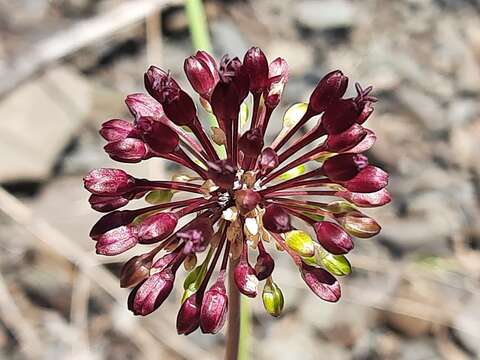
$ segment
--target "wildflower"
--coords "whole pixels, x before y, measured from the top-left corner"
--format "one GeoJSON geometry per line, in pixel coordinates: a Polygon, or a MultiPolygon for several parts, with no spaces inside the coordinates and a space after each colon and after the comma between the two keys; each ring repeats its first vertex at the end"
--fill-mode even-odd
{"type": "Polygon", "coordinates": [[[104,150],[116,161],[133,163],[159,157],[176,162],[188,171],[169,180],[152,180],[137,178],[120,169],[99,169],[91,171],[84,179],[85,188],[91,193],[89,201],[93,209],[106,213],[89,232],[100,255],[117,255],[135,247],[145,249],[125,264],[121,272],[121,287],[132,287],[128,302],[129,309],[136,315],[147,315],[159,307],[171,293],[181,264],[189,271],[184,281],[184,294],[177,318],[177,332],[186,335],[198,329],[205,333],[218,333],[226,321],[229,300],[225,286],[225,271],[231,271],[232,280],[240,292],[249,297],[256,297],[263,281],[262,298],[266,311],[274,317],[281,315],[284,303],[283,293],[272,278],[275,266],[273,254],[279,248],[293,260],[307,286],[321,299],[335,303],[341,297],[340,284],[335,277],[349,274],[352,268],[345,255],[354,249],[353,237],[366,238],[376,235],[381,229],[377,222],[361,212],[362,208],[383,206],[391,201],[386,187],[389,174],[369,163],[364,153],[375,143],[375,134],[362,125],[372,115],[375,98],[370,95],[373,88],[356,85],[357,95],[352,98],[344,98],[349,80],[340,70],[332,71],[320,80],[307,103],[294,104],[285,114],[283,128],[271,145],[265,143],[265,135],[273,110],[277,107],[288,78],[288,64],[280,57],[269,63],[261,49],[251,48],[242,60],[224,56],[218,64],[208,53],[200,51],[185,60],[184,70],[204,109],[219,121],[211,136],[203,126],[193,100],[168,72],[152,65],[143,76],[148,94],[131,94],[125,101],[135,120],[112,119],[103,124],[100,133],[107,142],[104,150]],[[252,94],[252,116],[249,126],[240,124],[239,114],[252,94]],[[120,209],[144,197],[150,205],[131,210],[120,209]],[[317,123],[302,136],[297,131],[314,117],[317,123]],[[225,146],[225,156],[218,154],[213,144],[225,146]],[[254,263],[249,260],[249,252],[258,252],[254,263]],[[307,227],[297,228],[300,220],[307,227]]]}

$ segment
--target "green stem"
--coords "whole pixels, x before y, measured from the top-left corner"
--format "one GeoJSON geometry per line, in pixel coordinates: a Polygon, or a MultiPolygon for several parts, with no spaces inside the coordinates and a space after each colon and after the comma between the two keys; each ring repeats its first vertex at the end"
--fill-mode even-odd
{"type": "MultiPolygon", "coordinates": [[[[192,46],[194,50],[204,50],[208,52],[212,52],[212,48],[209,34],[207,20],[204,9],[203,2],[200,0],[185,0],[186,15],[188,19],[191,38],[192,42],[192,46]]],[[[224,146],[215,145],[215,149],[221,158],[226,158],[226,152],[224,146]]],[[[208,115],[208,125],[211,127],[218,127],[217,119],[211,114],[208,115]]]]}
{"type": "Polygon", "coordinates": [[[250,318],[248,302],[248,298],[244,296],[241,296],[240,313],[240,335],[238,356],[238,360],[248,360],[249,356],[248,352],[249,346],[250,318]]]}

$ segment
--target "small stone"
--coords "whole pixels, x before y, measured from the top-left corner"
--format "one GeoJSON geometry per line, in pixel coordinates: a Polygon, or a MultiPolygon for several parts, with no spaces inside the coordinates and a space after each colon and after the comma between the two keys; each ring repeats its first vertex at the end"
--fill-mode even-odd
{"type": "Polygon", "coordinates": [[[349,28],[354,24],[355,16],[355,10],[354,6],[351,2],[343,0],[328,0],[324,1],[310,0],[306,0],[298,3],[296,7],[295,17],[297,21],[301,26],[311,30],[324,30],[349,28]]]}

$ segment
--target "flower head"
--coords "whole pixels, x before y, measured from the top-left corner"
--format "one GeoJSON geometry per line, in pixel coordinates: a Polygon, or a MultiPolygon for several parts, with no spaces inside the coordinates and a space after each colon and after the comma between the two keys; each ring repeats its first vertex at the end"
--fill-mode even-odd
{"type": "Polygon", "coordinates": [[[121,270],[121,287],[132,287],[127,307],[136,315],[147,315],[159,307],[172,291],[177,272],[182,263],[189,272],[184,281],[184,295],[177,319],[178,334],[188,334],[199,329],[205,333],[218,333],[227,318],[228,297],[225,286],[225,272],[230,270],[232,280],[240,292],[249,297],[256,297],[263,281],[262,298],[266,311],[273,316],[280,316],[284,302],[282,291],[273,280],[275,263],[273,254],[280,248],[293,260],[307,286],[321,299],[335,303],[341,297],[340,285],[335,277],[351,273],[350,265],[345,256],[354,248],[353,237],[366,238],[376,235],[381,229],[377,222],[361,212],[362,208],[382,206],[391,201],[386,187],[389,174],[369,163],[364,153],[375,143],[375,133],[362,126],[373,111],[374,97],[370,95],[373,88],[356,85],[357,97],[344,98],[349,80],[340,70],[330,72],[320,80],[307,103],[294,104],[285,114],[282,130],[271,144],[265,144],[266,130],[288,80],[288,67],[284,59],[279,58],[270,63],[260,48],[251,48],[242,60],[225,56],[217,63],[208,53],[200,51],[185,60],[184,70],[204,109],[216,117],[218,125],[211,136],[205,131],[192,98],[182,89],[169,72],[153,66],[144,75],[147,94],[131,94],[125,101],[135,120],[112,119],[103,124],[100,133],[107,142],[105,150],[114,160],[130,163],[142,161],[155,157],[174,161],[187,170],[169,180],[152,180],[137,178],[119,169],[100,169],[91,171],[84,179],[85,188],[91,193],[89,201],[93,209],[107,213],[94,226],[90,235],[96,242],[97,254],[116,255],[135,247],[143,248],[144,252],[131,258],[121,270]],[[240,108],[249,102],[249,93],[252,99],[253,114],[249,126],[239,121],[240,108]],[[118,210],[141,197],[150,205],[131,210],[118,210]],[[311,119],[318,121],[311,130],[302,135],[297,131],[311,119]],[[225,155],[217,151],[214,144],[223,146],[225,155]],[[258,256],[249,258],[256,251],[258,256]]]}

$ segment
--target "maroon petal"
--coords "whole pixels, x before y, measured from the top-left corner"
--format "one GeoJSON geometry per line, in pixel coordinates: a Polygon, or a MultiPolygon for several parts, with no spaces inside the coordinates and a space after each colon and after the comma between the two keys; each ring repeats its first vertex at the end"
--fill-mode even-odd
{"type": "Polygon", "coordinates": [[[269,72],[269,67],[267,59],[265,55],[262,50],[257,47],[251,47],[246,53],[244,57],[243,64],[249,76],[250,80],[250,92],[255,93],[264,90],[268,84],[269,72]]]}
{"type": "Polygon", "coordinates": [[[346,189],[353,192],[366,193],[371,193],[376,192],[386,187],[388,183],[388,173],[377,167],[370,165],[363,169],[352,179],[341,183],[346,189]]]}
{"type": "Polygon", "coordinates": [[[130,224],[137,215],[130,211],[115,211],[101,217],[93,227],[90,232],[90,237],[96,241],[100,236],[108,231],[121,226],[130,224]]]}
{"type": "Polygon", "coordinates": [[[165,116],[161,105],[154,99],[146,94],[140,93],[128,95],[125,101],[130,111],[137,121],[142,117],[150,117],[154,118],[158,120],[165,116]]]}
{"type": "Polygon", "coordinates": [[[137,228],[138,230],[138,236],[139,242],[148,244],[158,242],[166,238],[174,232],[178,220],[176,215],[172,213],[158,213],[148,217],[139,224],[137,228]]]}
{"type": "Polygon", "coordinates": [[[156,310],[166,299],[172,291],[175,277],[175,275],[170,268],[166,268],[166,269],[151,276],[146,280],[137,288],[134,289],[130,295],[129,308],[135,315],[140,315],[144,316],[149,314],[156,310]]]}
{"type": "Polygon", "coordinates": [[[102,212],[109,212],[122,207],[129,203],[129,199],[125,197],[121,196],[103,196],[92,194],[88,200],[92,208],[97,211],[102,212]]]}
{"type": "Polygon", "coordinates": [[[112,159],[122,162],[132,163],[139,162],[144,159],[147,153],[147,149],[144,142],[142,140],[133,138],[127,138],[125,139],[108,143],[103,149],[109,154],[112,159]]]}
{"type": "Polygon", "coordinates": [[[177,256],[177,252],[172,252],[164,255],[157,260],[155,262],[152,267],[153,270],[154,268],[156,272],[160,272],[164,270],[166,267],[170,265],[177,256]]]}
{"type": "Polygon", "coordinates": [[[360,207],[375,207],[382,206],[387,204],[391,201],[391,197],[388,191],[384,188],[376,192],[370,193],[358,193],[346,191],[338,191],[335,195],[343,198],[360,207]]]}
{"type": "Polygon", "coordinates": [[[259,156],[261,152],[264,145],[263,137],[261,133],[260,129],[256,128],[255,129],[247,130],[240,138],[238,142],[238,147],[246,156],[251,157],[255,157],[259,156]]]}
{"type": "Polygon", "coordinates": [[[179,139],[178,133],[168,126],[160,122],[154,120],[154,118],[148,117],[141,117],[137,123],[137,127],[142,136],[143,140],[147,143],[152,150],[160,154],[167,154],[173,152],[178,147],[179,139]]]}
{"type": "Polygon", "coordinates": [[[368,129],[365,129],[366,133],[366,134],[363,138],[358,144],[351,148],[347,150],[346,151],[346,152],[353,153],[361,153],[366,151],[370,149],[374,144],[376,140],[376,136],[374,132],[368,129]]]}
{"type": "Polygon", "coordinates": [[[148,278],[150,274],[150,270],[152,266],[152,257],[149,253],[141,255],[134,256],[124,264],[121,270],[120,275],[120,284],[122,288],[128,288],[133,287],[148,278]]]}
{"type": "Polygon", "coordinates": [[[220,331],[226,321],[228,305],[228,298],[224,283],[225,272],[223,271],[219,274],[219,278],[215,283],[204,295],[201,307],[200,316],[200,326],[203,333],[217,334],[220,331]]]}
{"type": "Polygon", "coordinates": [[[325,270],[320,268],[316,268],[309,266],[305,264],[302,264],[301,271],[302,277],[311,290],[319,297],[324,300],[330,302],[337,302],[341,296],[341,292],[340,285],[336,279],[329,272],[325,270]]]}
{"type": "Polygon", "coordinates": [[[263,224],[266,229],[274,233],[283,233],[292,230],[290,219],[290,215],[281,207],[274,204],[272,204],[266,207],[265,212],[263,216],[263,224]]]}
{"type": "Polygon", "coordinates": [[[207,53],[203,51],[198,51],[195,56],[191,56],[184,61],[184,70],[189,81],[193,89],[200,95],[208,100],[219,78],[215,60],[207,53]]]}
{"type": "Polygon", "coordinates": [[[326,221],[316,222],[314,226],[318,242],[329,252],[335,255],[345,254],[352,250],[354,246],[353,242],[350,236],[339,226],[331,222],[326,221]]]}
{"type": "Polygon", "coordinates": [[[128,137],[132,133],[134,132],[134,128],[133,124],[125,120],[117,119],[112,119],[102,124],[101,128],[99,132],[101,136],[105,139],[110,142],[115,141],[122,140],[128,137]]]}
{"type": "Polygon", "coordinates": [[[266,106],[270,108],[275,108],[280,102],[281,97],[285,86],[288,80],[288,65],[286,61],[281,58],[276,58],[269,66],[269,78],[270,86],[265,101],[266,106]]]}
{"type": "Polygon", "coordinates": [[[329,178],[334,181],[345,181],[349,180],[353,178],[364,168],[368,165],[368,158],[361,154],[340,154],[327,159],[324,163],[322,167],[324,174],[329,178]]]}
{"type": "Polygon", "coordinates": [[[220,160],[208,163],[208,174],[209,178],[215,182],[215,184],[223,188],[231,188],[236,178],[237,169],[230,164],[227,160],[220,160]]]}
{"type": "Polygon", "coordinates": [[[322,117],[322,124],[324,128],[328,134],[338,134],[343,132],[351,127],[356,121],[359,115],[359,111],[358,106],[353,99],[342,99],[333,103],[327,107],[323,116],[322,117]]]}
{"type": "Polygon", "coordinates": [[[309,102],[309,108],[317,114],[325,111],[330,104],[340,99],[344,94],[347,88],[348,82],[348,78],[338,69],[327,74],[321,79],[312,93],[309,102]]]}
{"type": "Polygon", "coordinates": [[[97,195],[110,196],[118,196],[133,190],[135,186],[135,179],[124,171],[119,169],[105,168],[101,168],[90,171],[84,178],[84,187],[90,192],[97,195]]]}
{"type": "Polygon", "coordinates": [[[177,317],[176,326],[178,335],[179,334],[187,335],[195,331],[199,327],[200,323],[200,307],[197,294],[193,294],[184,301],[178,313],[177,317]]]}
{"type": "Polygon", "coordinates": [[[240,261],[237,265],[234,270],[234,280],[237,287],[240,292],[245,295],[249,297],[256,297],[257,293],[258,281],[255,270],[253,268],[243,256],[240,261]]]}
{"type": "Polygon", "coordinates": [[[326,140],[327,150],[331,152],[336,152],[338,153],[346,151],[355,147],[368,135],[368,131],[361,126],[357,124],[353,124],[350,128],[340,133],[336,134],[329,134],[326,140]]]}
{"type": "Polygon", "coordinates": [[[184,248],[184,253],[197,252],[202,252],[205,250],[213,236],[214,232],[211,220],[206,217],[198,217],[187,226],[183,231],[179,231],[177,234],[178,237],[183,240],[186,244],[184,248]]]}
{"type": "Polygon", "coordinates": [[[357,123],[360,124],[362,124],[367,121],[367,120],[373,112],[374,110],[373,103],[371,102],[366,102],[364,105],[361,113],[357,119],[357,123]]]}
{"type": "Polygon", "coordinates": [[[138,242],[136,234],[135,228],[128,226],[121,226],[114,229],[108,231],[100,236],[97,241],[96,246],[96,250],[97,254],[110,256],[117,255],[126,251],[135,246],[138,242]]]}
{"type": "Polygon", "coordinates": [[[272,148],[268,147],[262,151],[260,158],[259,165],[262,174],[264,174],[269,171],[276,168],[277,167],[279,163],[279,159],[277,153],[272,148]]]}
{"type": "Polygon", "coordinates": [[[257,260],[255,265],[255,269],[256,275],[259,281],[261,281],[267,279],[272,273],[274,269],[275,264],[273,259],[265,250],[258,255],[257,260]]]}

